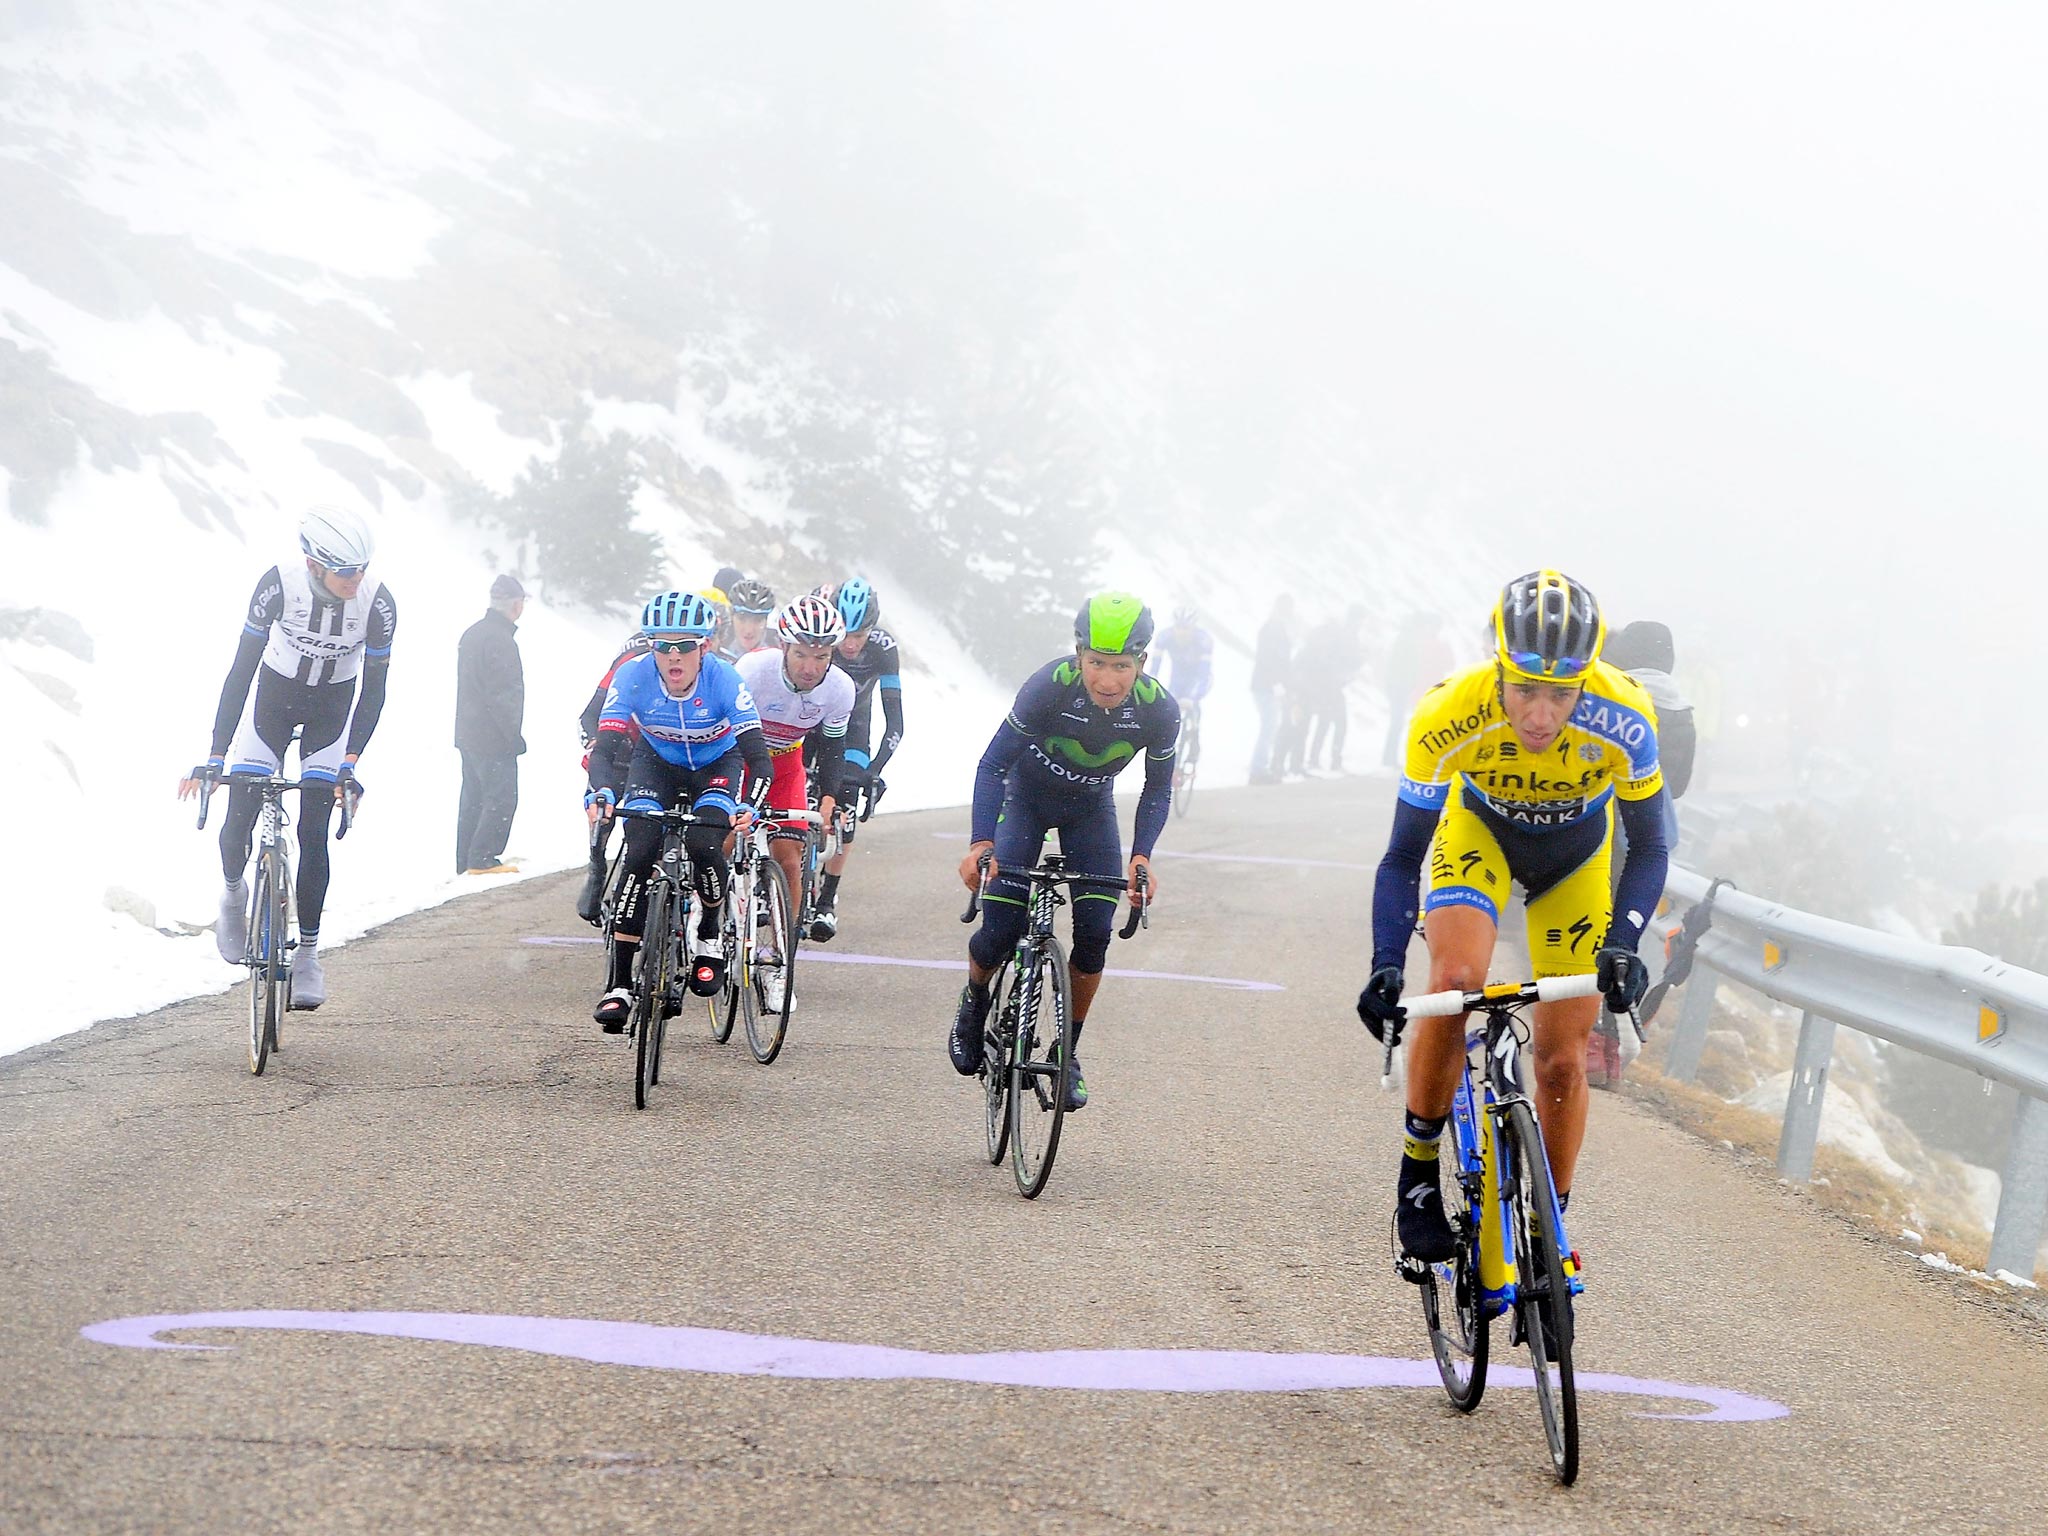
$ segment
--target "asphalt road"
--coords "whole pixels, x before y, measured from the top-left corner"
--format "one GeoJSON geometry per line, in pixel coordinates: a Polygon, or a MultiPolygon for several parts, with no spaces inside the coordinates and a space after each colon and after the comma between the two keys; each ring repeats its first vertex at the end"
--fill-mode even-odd
{"type": "MultiPolygon", "coordinates": [[[[1585,1392],[1581,1483],[1551,1482],[1532,1394],[1502,1385],[1467,1419],[1429,1385],[1283,1389],[1317,1370],[1357,1381],[1427,1379],[1415,1294],[1391,1273],[1385,1233],[1400,1119],[1351,1011],[1387,786],[1350,780],[1205,795],[1167,834],[1161,905],[1152,932],[1113,950],[1112,966],[1268,983],[1270,990],[1111,976],[1082,1051],[1093,1093],[1036,1204],[982,1157],[978,1094],[943,1059],[956,970],[807,962],[788,1049],[765,1069],[685,1015],[652,1109],[632,1110],[629,1049],[588,1022],[598,960],[573,916],[568,876],[466,899],[394,924],[332,956],[330,1007],[292,1018],[284,1054],[259,1081],[246,1073],[241,990],[100,1028],[0,1061],[0,1531],[985,1531],[2012,1530],[2047,1505],[2048,1345],[2036,1325],[1851,1229],[1747,1166],[1613,1096],[1599,1096],[1571,1216],[1589,1274],[1578,1325],[1579,1370],[1708,1393],[1585,1392]],[[1658,1418],[1760,1402],[1789,1410],[1766,1419],[1658,1418]],[[164,1332],[157,1350],[145,1317],[245,1316],[164,1332]]],[[[959,812],[890,817],[867,828],[831,953],[957,963],[959,812]]]]}

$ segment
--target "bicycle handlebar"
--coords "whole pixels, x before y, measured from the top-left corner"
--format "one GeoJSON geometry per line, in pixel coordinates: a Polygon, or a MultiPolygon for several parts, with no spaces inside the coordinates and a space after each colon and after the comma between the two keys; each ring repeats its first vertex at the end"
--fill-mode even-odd
{"type": "Polygon", "coordinates": [[[1594,974],[1547,978],[1517,985],[1506,984],[1473,991],[1449,990],[1402,1000],[1402,1007],[1407,1018],[1452,1017],[1493,1005],[1560,1001],[1596,995],[1600,991],[1594,974]]]}
{"type": "Polygon", "coordinates": [[[1149,869],[1140,868],[1136,876],[1136,889],[1131,902],[1130,915],[1119,933],[1120,938],[1128,940],[1142,927],[1149,928],[1149,869]]]}
{"type": "Polygon", "coordinates": [[[983,896],[985,896],[990,878],[989,872],[993,857],[992,851],[984,851],[977,860],[977,866],[980,876],[980,885],[971,895],[966,909],[959,920],[964,924],[971,924],[977,917],[983,896]]]}

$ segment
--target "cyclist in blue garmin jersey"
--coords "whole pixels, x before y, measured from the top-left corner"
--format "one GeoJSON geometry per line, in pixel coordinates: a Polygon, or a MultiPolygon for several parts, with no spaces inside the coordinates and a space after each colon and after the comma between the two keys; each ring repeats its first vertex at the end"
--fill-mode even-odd
{"type": "MultiPolygon", "coordinates": [[[[901,650],[895,638],[879,625],[879,597],[873,585],[856,576],[834,588],[820,589],[818,594],[835,603],[848,631],[836,651],[835,664],[854,681],[856,701],[846,737],[841,779],[841,801],[865,815],[884,792],[881,772],[901,744],[904,729],[901,696],[901,650]],[[880,697],[885,727],[881,742],[871,750],[873,704],[880,697]]],[[[825,865],[809,935],[814,942],[828,942],[837,932],[836,897],[849,861],[859,819],[858,814],[847,830],[843,850],[825,865]]],[[[814,756],[820,743],[814,736],[809,755],[814,756]]]]}
{"type": "MultiPolygon", "coordinates": [[[[1143,670],[1155,623],[1150,609],[1129,593],[1104,592],[1085,601],[1075,618],[1075,654],[1047,663],[1026,681],[980,760],[974,785],[969,849],[958,868],[963,884],[978,889],[983,854],[991,858],[982,925],[970,941],[968,973],[949,1036],[949,1056],[957,1072],[970,1076],[981,1070],[991,978],[1022,935],[1028,920],[1027,885],[1018,875],[1037,863],[1046,835],[1057,827],[1068,866],[1077,872],[1126,879],[1136,901],[1138,873],[1148,871],[1147,900],[1157,899],[1158,881],[1148,874],[1154,846],[1168,819],[1180,712],[1173,695],[1143,670]],[[1123,865],[1113,789],[1117,774],[1142,756],[1146,767],[1128,866],[1123,865]]],[[[1109,891],[1085,890],[1073,902],[1073,940],[1069,959],[1076,1043],[1102,979],[1117,901],[1109,891]]],[[[1077,1052],[1066,1073],[1067,1108],[1079,1110],[1088,1100],[1077,1052]]]]}
{"type": "MultiPolygon", "coordinates": [[[[773,764],[751,696],[733,666],[707,651],[719,621],[712,603],[696,593],[670,592],[653,597],[642,610],[642,629],[650,637],[652,652],[622,663],[613,676],[590,757],[586,810],[593,828],[617,807],[639,810],[671,809],[687,801],[700,820],[685,837],[699,909],[688,987],[698,996],[715,996],[724,985],[724,962],[717,938],[730,873],[724,843],[738,809],[743,767],[758,786],[754,809],[768,789],[773,764]]],[[[632,968],[643,936],[638,932],[641,895],[660,855],[662,834],[658,823],[628,820],[623,855],[626,870],[613,915],[613,966],[594,1016],[605,1033],[622,1033],[631,1009],[632,968]]]]}
{"type": "Polygon", "coordinates": [[[180,783],[180,797],[210,792],[213,781],[224,777],[232,789],[219,840],[225,882],[215,932],[222,959],[241,965],[247,945],[246,871],[261,801],[253,779],[281,771],[295,730],[300,732],[298,915],[300,935],[291,959],[292,1007],[317,1009],[327,997],[317,946],[330,873],[329,830],[337,792],[351,805],[362,796],[355,765],[377,726],[384,703],[397,606],[389,589],[366,573],[374,546],[367,522],[348,508],[312,507],[301,520],[298,539],[304,559],[267,569],[255,586],[239,645],[220,694],[207,761],[180,783]]]}
{"type": "Polygon", "coordinates": [[[1213,640],[1209,631],[1199,625],[1196,610],[1184,606],[1175,610],[1171,624],[1157,637],[1156,648],[1169,664],[1165,680],[1186,714],[1194,715],[1212,684],[1213,640]]]}

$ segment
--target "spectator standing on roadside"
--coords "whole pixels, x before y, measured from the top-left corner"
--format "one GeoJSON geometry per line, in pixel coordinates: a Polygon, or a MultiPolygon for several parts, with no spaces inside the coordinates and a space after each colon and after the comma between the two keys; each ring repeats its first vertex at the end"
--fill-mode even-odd
{"type": "Polygon", "coordinates": [[[1284,593],[1276,597],[1268,619],[1258,632],[1250,687],[1260,718],[1251,761],[1250,780],[1254,785],[1278,782],[1275,749],[1287,707],[1286,688],[1293,654],[1289,621],[1293,610],[1292,597],[1284,593]]]}
{"type": "MultiPolygon", "coordinates": [[[[1412,611],[1401,625],[1389,655],[1384,680],[1388,698],[1389,724],[1383,750],[1383,766],[1400,769],[1405,727],[1422,692],[1449,674],[1456,662],[1449,645],[1444,640],[1440,620],[1433,614],[1412,611]]],[[[1491,628],[1488,629],[1488,655],[1492,652],[1491,628]]]]}
{"type": "Polygon", "coordinates": [[[488,612],[462,635],[458,648],[455,741],[463,762],[457,833],[457,870],[467,874],[513,872],[503,859],[518,800],[518,756],[526,750],[523,735],[524,688],[523,665],[514,631],[526,601],[522,584],[510,574],[501,574],[492,582],[488,612]]]}
{"type": "Polygon", "coordinates": [[[1341,772],[1348,729],[1349,704],[1345,691],[1356,676],[1359,662],[1356,637],[1365,632],[1366,615],[1362,606],[1353,605],[1342,620],[1331,620],[1313,632],[1306,646],[1318,669],[1311,698],[1312,731],[1306,750],[1306,767],[1324,766],[1334,772],[1341,772]]]}

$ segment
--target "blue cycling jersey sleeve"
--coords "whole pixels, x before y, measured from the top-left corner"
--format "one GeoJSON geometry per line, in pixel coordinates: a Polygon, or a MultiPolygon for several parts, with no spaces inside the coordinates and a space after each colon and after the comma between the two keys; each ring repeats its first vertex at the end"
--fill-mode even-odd
{"type": "Polygon", "coordinates": [[[1152,714],[1153,731],[1145,754],[1145,777],[1137,808],[1133,836],[1133,854],[1149,858],[1169,818],[1180,724],[1180,710],[1172,695],[1162,692],[1159,707],[1152,714]]]}
{"type": "Polygon", "coordinates": [[[1386,965],[1404,966],[1419,906],[1419,885],[1421,869],[1441,814],[1438,809],[1397,801],[1388,849],[1378,867],[1375,881],[1372,922],[1374,971],[1386,965]]]}
{"type": "Polygon", "coordinates": [[[1020,689],[1007,716],[998,727],[977,764],[970,821],[971,842],[992,841],[1006,790],[1008,775],[1032,739],[1045,728],[1047,716],[1056,716],[1063,691],[1053,678],[1054,667],[1049,665],[1031,676],[1020,689]]]}
{"type": "Polygon", "coordinates": [[[1607,943],[1634,951],[1663,891],[1669,871],[1669,850],[1666,838],[1668,791],[1662,788],[1646,800],[1618,800],[1620,815],[1629,841],[1617,888],[1607,943]]]}

